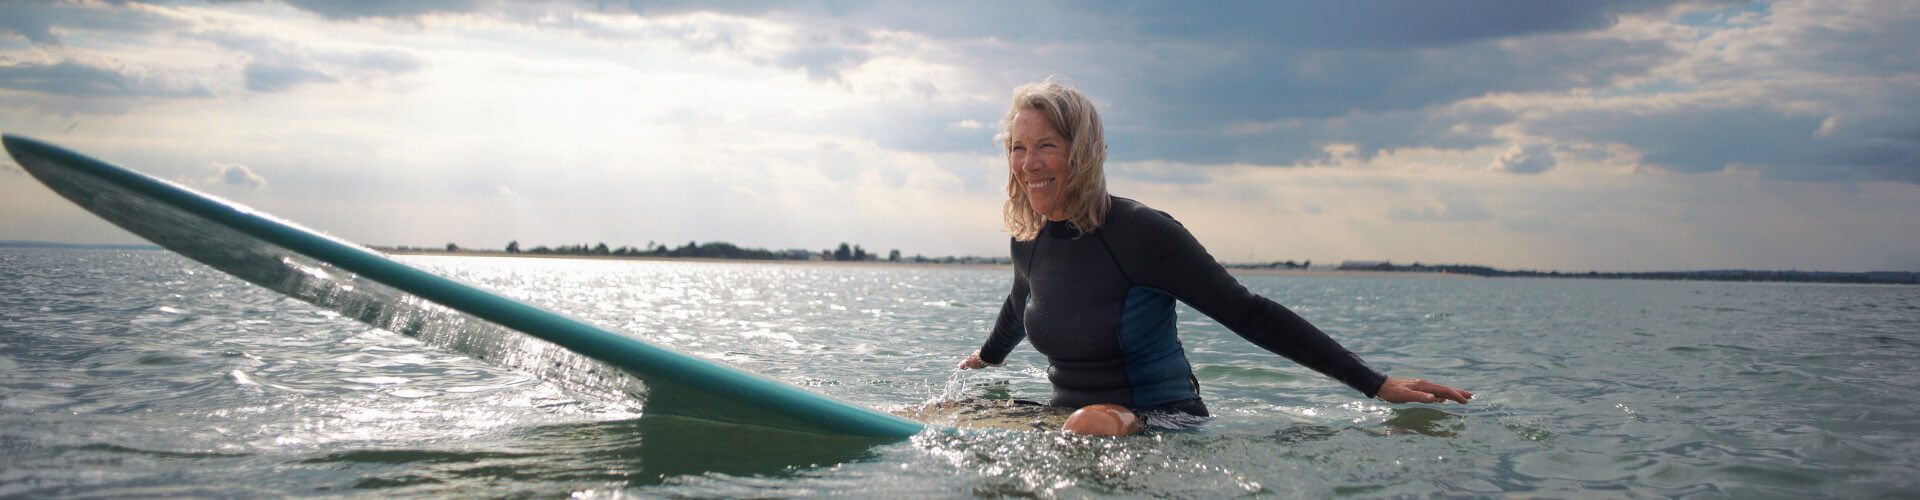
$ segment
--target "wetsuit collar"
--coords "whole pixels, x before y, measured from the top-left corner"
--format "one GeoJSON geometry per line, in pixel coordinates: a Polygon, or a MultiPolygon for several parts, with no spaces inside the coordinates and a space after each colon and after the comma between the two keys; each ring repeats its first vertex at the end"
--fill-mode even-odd
{"type": "Polygon", "coordinates": [[[1046,222],[1044,233],[1051,237],[1061,239],[1074,239],[1082,235],[1069,221],[1052,221],[1050,220],[1046,222]]]}

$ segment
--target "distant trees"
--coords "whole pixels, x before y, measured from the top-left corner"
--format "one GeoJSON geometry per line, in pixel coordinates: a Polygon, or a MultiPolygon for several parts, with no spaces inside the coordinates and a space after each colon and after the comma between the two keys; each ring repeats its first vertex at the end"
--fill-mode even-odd
{"type": "MultiPolygon", "coordinates": [[[[756,248],[743,248],[728,242],[710,242],[703,245],[693,240],[675,249],[649,240],[645,247],[636,248],[624,246],[615,248],[604,242],[591,245],[581,244],[552,247],[538,246],[524,250],[516,239],[507,244],[505,252],[509,254],[648,257],[774,260],[807,260],[819,256],[838,261],[869,261],[879,259],[879,254],[867,252],[862,246],[844,242],[834,249],[821,251],[816,254],[806,250],[786,250],[778,251],[756,248]]],[[[903,262],[902,252],[894,248],[887,253],[887,262],[903,262]]],[[[924,257],[916,256],[913,262],[932,262],[924,257]]],[[[457,248],[450,243],[449,252],[457,248]]]]}
{"type": "MultiPolygon", "coordinates": [[[[678,257],[728,259],[779,260],[787,259],[787,253],[755,248],[751,249],[741,248],[733,244],[725,242],[711,242],[705,245],[690,242],[685,246],[655,255],[678,257]]],[[[665,250],[664,245],[655,250],[665,250]]]]}
{"type": "MultiPolygon", "coordinates": [[[[830,253],[834,261],[863,261],[876,259],[877,255],[867,253],[865,250],[858,245],[853,245],[843,242],[834,250],[830,253]]],[[[897,258],[897,249],[895,252],[897,258]]]]}
{"type": "Polygon", "coordinates": [[[670,249],[664,245],[651,246],[650,248],[636,248],[624,246],[615,249],[603,242],[590,246],[584,244],[553,247],[539,246],[525,252],[536,255],[574,255],[597,256],[652,257],[778,260],[789,258],[788,253],[761,249],[746,249],[727,242],[714,242],[703,245],[691,241],[678,248],[670,249]]]}
{"type": "Polygon", "coordinates": [[[1283,261],[1278,261],[1267,263],[1237,264],[1222,264],[1233,269],[1311,269],[1311,260],[1302,261],[1297,263],[1292,260],[1283,261]]]}

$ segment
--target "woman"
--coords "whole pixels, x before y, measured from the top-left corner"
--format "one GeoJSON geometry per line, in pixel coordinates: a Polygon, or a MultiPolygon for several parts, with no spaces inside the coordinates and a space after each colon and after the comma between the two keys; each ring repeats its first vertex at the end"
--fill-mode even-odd
{"type": "Polygon", "coordinates": [[[1103,169],[1106,146],[1100,119],[1091,102],[1078,90],[1050,81],[1019,86],[995,138],[1007,157],[1010,171],[1004,216],[1012,241],[1015,282],[984,345],[959,364],[962,370],[998,366],[1024,337],[1049,360],[1048,376],[1054,387],[1052,405],[1084,409],[1068,420],[1068,430],[1102,434],[1127,433],[1125,422],[1137,422],[1133,411],[1168,411],[1203,417],[1209,415],[1175,330],[1174,300],[1181,300],[1257,345],[1338,380],[1368,396],[1394,403],[1468,401],[1472,393],[1427,381],[1385,377],[1286,307],[1247,291],[1174,218],[1132,200],[1107,194],[1103,169]],[[1122,421],[1120,429],[1076,428],[1076,422],[1122,421]]]}

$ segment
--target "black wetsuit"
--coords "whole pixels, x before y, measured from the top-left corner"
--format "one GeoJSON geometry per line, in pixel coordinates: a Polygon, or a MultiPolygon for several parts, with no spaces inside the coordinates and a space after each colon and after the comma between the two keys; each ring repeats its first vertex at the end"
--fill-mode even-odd
{"type": "Polygon", "coordinates": [[[1093,233],[1082,235],[1066,222],[1049,222],[1040,236],[1031,241],[1012,241],[1015,282],[979,358],[998,365],[1024,337],[1049,360],[1048,376],[1054,387],[1052,405],[1075,407],[1101,403],[1118,404],[1136,409],[1170,409],[1205,416],[1197,384],[1176,333],[1174,299],[1185,302],[1257,345],[1342,382],[1372,398],[1387,378],[1286,307],[1248,291],[1208,254],[1192,235],[1171,216],[1129,199],[1114,197],[1105,223],[1093,233]]]}

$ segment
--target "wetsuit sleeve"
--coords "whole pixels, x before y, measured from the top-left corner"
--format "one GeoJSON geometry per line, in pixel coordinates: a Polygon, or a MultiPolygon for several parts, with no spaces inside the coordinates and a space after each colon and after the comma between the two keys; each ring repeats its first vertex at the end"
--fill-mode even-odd
{"type": "Polygon", "coordinates": [[[1029,285],[1025,274],[1019,271],[1020,267],[1016,264],[1015,280],[1012,288],[999,312],[994,326],[988,338],[979,351],[981,360],[990,364],[1002,364],[1010,353],[1026,336],[1024,316],[1029,292],[1029,285]]]}
{"type": "Polygon", "coordinates": [[[1350,386],[1372,398],[1387,379],[1323,332],[1286,307],[1249,291],[1212,258],[1191,234],[1175,220],[1163,213],[1140,214],[1140,230],[1117,234],[1110,246],[1134,283],[1164,290],[1257,345],[1350,386]]]}

